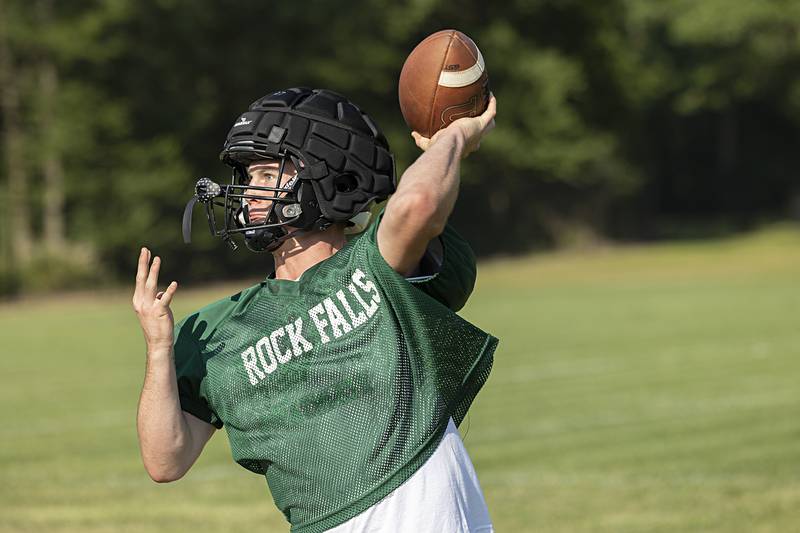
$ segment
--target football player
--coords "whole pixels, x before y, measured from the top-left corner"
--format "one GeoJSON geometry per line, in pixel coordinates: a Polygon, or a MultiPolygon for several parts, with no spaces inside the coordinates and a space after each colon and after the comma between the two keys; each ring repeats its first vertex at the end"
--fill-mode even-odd
{"type": "Polygon", "coordinates": [[[146,374],[139,404],[137,427],[145,469],[156,482],[178,480],[189,470],[215,431],[225,426],[235,460],[246,469],[265,476],[275,502],[296,532],[408,531],[469,532],[493,530],[476,474],[456,429],[489,374],[497,339],[456,315],[471,293],[476,275],[474,255],[466,242],[446,223],[458,195],[460,161],[475,149],[494,126],[496,103],[493,96],[481,117],[459,119],[429,139],[412,134],[424,153],[406,170],[398,184],[388,143],[373,121],[353,103],[331,91],[297,88],[266,95],[238,117],[228,135],[220,158],[233,169],[230,185],[200,180],[183,225],[188,231],[194,202],[204,205],[212,232],[233,245],[240,234],[249,250],[273,253],[275,271],[260,283],[202,308],[174,325],[170,306],[178,283],[157,291],[160,259],[141,249],[133,301],[147,344],[146,374]],[[369,227],[349,239],[345,235],[363,230],[371,206],[391,197],[369,227]]]}

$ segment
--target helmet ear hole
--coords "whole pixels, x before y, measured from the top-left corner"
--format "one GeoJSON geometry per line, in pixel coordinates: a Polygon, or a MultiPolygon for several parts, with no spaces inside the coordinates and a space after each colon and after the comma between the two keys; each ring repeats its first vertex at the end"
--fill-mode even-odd
{"type": "Polygon", "coordinates": [[[347,193],[352,192],[358,189],[358,182],[355,176],[351,174],[343,174],[336,177],[334,181],[334,186],[337,193],[347,193]]]}

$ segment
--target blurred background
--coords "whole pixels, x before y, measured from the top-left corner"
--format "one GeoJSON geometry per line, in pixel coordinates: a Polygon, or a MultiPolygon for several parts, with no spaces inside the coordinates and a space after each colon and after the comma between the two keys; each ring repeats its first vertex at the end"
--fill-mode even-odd
{"type": "Polygon", "coordinates": [[[263,480],[235,466],[220,434],[185,479],[165,486],[152,484],[139,463],[135,433],[135,405],[143,373],[143,344],[129,301],[138,250],[146,244],[164,259],[162,281],[180,280],[176,318],[238,290],[271,271],[271,258],[229,248],[208,236],[198,208],[192,246],[180,242],[181,213],[199,176],[225,181],[230,173],[217,159],[228,129],[249,103],[274,90],[292,86],[324,87],[343,93],[373,116],[388,136],[401,172],[418,155],[397,104],[397,81],[405,56],[433,31],[454,27],[473,37],[483,54],[498,107],[497,128],[465,163],[460,199],[451,221],[469,239],[481,259],[478,286],[463,316],[502,339],[493,374],[462,428],[499,531],[788,531],[800,529],[800,358],[800,3],[792,0],[658,0],[461,2],[384,0],[280,2],[177,0],[98,0],[82,2],[0,0],[0,300],[0,402],[0,531],[163,531],[286,530],[285,522],[270,501],[263,480]]]}

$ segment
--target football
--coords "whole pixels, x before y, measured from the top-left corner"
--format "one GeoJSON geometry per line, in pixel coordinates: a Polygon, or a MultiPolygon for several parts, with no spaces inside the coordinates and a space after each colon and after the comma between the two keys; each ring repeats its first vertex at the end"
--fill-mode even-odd
{"type": "Polygon", "coordinates": [[[465,34],[457,30],[449,29],[437,32],[427,37],[415,47],[404,63],[400,76],[398,90],[400,108],[406,122],[411,129],[429,138],[458,118],[479,116],[486,108],[489,100],[488,76],[482,55],[476,44],[465,34]]]}

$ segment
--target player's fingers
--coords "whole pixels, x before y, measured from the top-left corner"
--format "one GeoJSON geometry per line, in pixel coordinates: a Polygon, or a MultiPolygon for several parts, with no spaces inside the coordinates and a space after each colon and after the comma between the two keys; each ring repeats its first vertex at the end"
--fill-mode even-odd
{"type": "Polygon", "coordinates": [[[138,260],[137,271],[135,281],[135,293],[140,293],[144,285],[148,272],[148,252],[147,248],[142,247],[138,260]]]}
{"type": "Polygon", "coordinates": [[[160,257],[156,256],[152,262],[145,286],[145,297],[149,301],[155,298],[156,290],[158,282],[158,277],[161,264],[160,257]]]}
{"type": "Polygon", "coordinates": [[[139,312],[145,290],[145,285],[149,269],[149,250],[146,248],[142,248],[138,261],[136,278],[135,279],[135,288],[132,300],[133,309],[139,312]]]}
{"type": "Polygon", "coordinates": [[[178,286],[177,281],[172,281],[165,291],[161,292],[159,297],[160,303],[167,307],[169,306],[176,291],[178,286]]]}
{"type": "Polygon", "coordinates": [[[487,109],[480,115],[482,125],[484,127],[492,121],[493,121],[496,115],[496,99],[493,94],[490,94],[489,104],[488,102],[487,109]]]}

